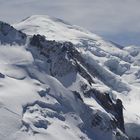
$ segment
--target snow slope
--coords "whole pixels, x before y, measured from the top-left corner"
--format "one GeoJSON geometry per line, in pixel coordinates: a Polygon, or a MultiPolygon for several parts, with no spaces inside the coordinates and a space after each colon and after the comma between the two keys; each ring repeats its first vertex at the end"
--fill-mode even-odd
{"type": "MultiPolygon", "coordinates": [[[[20,36],[24,36],[24,38],[20,38],[16,36],[11,36],[11,30],[8,30],[8,34],[6,36],[0,31],[1,36],[0,37],[1,44],[0,47],[0,98],[0,121],[2,122],[0,125],[0,140],[21,140],[25,139],[30,140],[44,140],[48,139],[53,140],[73,139],[78,140],[126,140],[130,137],[133,138],[140,137],[140,109],[136,107],[139,105],[140,98],[139,79],[140,68],[139,67],[139,57],[140,49],[136,47],[129,47],[121,48],[115,44],[105,40],[94,34],[79,27],[71,25],[59,19],[57,19],[46,16],[36,15],[38,16],[32,16],[19,23],[15,24],[12,33],[20,36]],[[121,112],[122,106],[118,98],[122,100],[124,108],[124,120],[121,112]]],[[[7,23],[6,26],[11,27],[7,23]]]]}

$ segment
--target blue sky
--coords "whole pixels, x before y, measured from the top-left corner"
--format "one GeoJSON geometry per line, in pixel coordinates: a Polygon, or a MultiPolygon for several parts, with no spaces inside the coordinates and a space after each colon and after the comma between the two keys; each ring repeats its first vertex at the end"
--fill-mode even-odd
{"type": "Polygon", "coordinates": [[[2,20],[10,23],[14,23],[19,21],[31,15],[40,14],[47,14],[47,15],[55,17],[60,18],[69,22],[72,24],[75,24],[84,27],[97,34],[100,35],[109,40],[111,40],[122,45],[129,45],[133,44],[136,45],[140,45],[140,0],[0,0],[0,20],[2,20]]]}

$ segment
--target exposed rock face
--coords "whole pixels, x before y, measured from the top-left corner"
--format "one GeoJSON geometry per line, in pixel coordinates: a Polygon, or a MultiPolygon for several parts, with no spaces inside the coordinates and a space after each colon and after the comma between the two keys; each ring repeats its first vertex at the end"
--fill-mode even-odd
{"type": "Polygon", "coordinates": [[[25,44],[27,36],[25,35],[27,34],[25,34],[20,31],[18,31],[14,28],[8,24],[0,21],[0,42],[3,44],[7,44],[7,43],[11,44],[15,43],[20,44],[20,45],[25,44]]]}
{"type": "Polygon", "coordinates": [[[84,61],[80,54],[73,44],[70,42],[61,42],[51,41],[45,40],[45,37],[40,35],[35,35],[30,39],[30,43],[32,46],[36,46],[39,50],[41,52],[39,53],[43,55],[47,58],[47,62],[50,63],[50,74],[53,76],[63,76],[69,73],[69,72],[73,72],[73,71],[77,72],[86,79],[90,84],[93,83],[94,83],[94,81],[92,77],[88,72],[80,63],[84,63],[84,61]]]}
{"type": "Polygon", "coordinates": [[[123,112],[123,108],[122,101],[119,99],[118,98],[115,105],[114,105],[116,113],[117,113],[115,116],[118,121],[117,124],[120,129],[124,132],[125,132],[124,123],[123,112]]]}
{"type": "Polygon", "coordinates": [[[39,35],[34,35],[31,40],[30,44],[34,46],[42,47],[42,43],[45,42],[45,37],[38,34],[39,35]]]}
{"type": "Polygon", "coordinates": [[[106,110],[106,111],[111,113],[114,117],[115,115],[115,119],[112,122],[112,126],[114,126],[114,124],[119,128],[124,132],[125,132],[124,124],[123,113],[123,108],[122,101],[119,99],[116,100],[116,103],[113,102],[108,93],[103,93],[95,89],[91,89],[87,91],[84,94],[85,96],[90,97],[95,96],[100,103],[106,110]]]}
{"type": "Polygon", "coordinates": [[[5,78],[5,74],[4,76],[1,72],[0,74],[0,78],[5,78]]]}

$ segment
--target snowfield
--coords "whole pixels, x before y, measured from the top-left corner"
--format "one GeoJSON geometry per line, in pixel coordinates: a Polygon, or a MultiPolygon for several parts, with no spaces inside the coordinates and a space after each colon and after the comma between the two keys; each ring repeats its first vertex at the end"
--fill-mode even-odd
{"type": "Polygon", "coordinates": [[[140,51],[139,47],[133,46],[124,47],[120,48],[120,46],[111,42],[107,41],[100,37],[88,31],[77,26],[74,26],[59,19],[57,19],[46,16],[36,15],[38,16],[32,16],[12,26],[0,22],[0,100],[0,140],[47,140],[105,140],[127,140],[130,138],[140,138],[140,110],[139,106],[140,102],[140,51]]]}

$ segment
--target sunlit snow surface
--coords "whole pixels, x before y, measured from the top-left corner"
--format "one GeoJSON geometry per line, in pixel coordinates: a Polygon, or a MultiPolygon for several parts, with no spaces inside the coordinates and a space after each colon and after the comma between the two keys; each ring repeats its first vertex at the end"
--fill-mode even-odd
{"type": "MultiPolygon", "coordinates": [[[[104,113],[104,119],[107,114],[110,118],[110,114],[105,111],[97,101],[92,98],[88,98],[82,97],[84,101],[84,104],[79,101],[77,101],[72,93],[73,90],[80,91],[79,85],[81,81],[88,84],[86,80],[80,75],[72,72],[63,77],[55,78],[51,76],[47,73],[47,66],[43,59],[35,58],[28,48],[28,45],[21,46],[15,45],[0,45],[0,73],[6,77],[0,77],[0,140],[47,140],[45,139],[54,140],[85,140],[94,139],[96,140],[101,139],[108,140],[115,139],[112,132],[105,133],[93,127],[94,133],[88,135],[88,132],[82,131],[81,126],[88,121],[91,115],[87,108],[92,109],[94,113],[99,110],[104,113]],[[43,68],[41,71],[37,65],[41,65],[43,68]]],[[[106,91],[110,91],[119,98],[123,99],[126,131],[129,135],[140,137],[140,110],[139,106],[140,100],[140,57],[140,49],[136,47],[134,52],[133,45],[120,50],[117,46],[110,42],[106,41],[94,34],[76,26],[73,26],[63,21],[45,16],[38,15],[26,19],[19,23],[14,25],[16,29],[20,30],[30,36],[36,34],[44,35],[48,40],[65,41],[70,41],[75,44],[77,44],[77,48],[88,65],[90,65],[92,69],[96,70],[100,77],[101,78],[95,77],[94,79],[95,83],[93,87],[103,92],[106,91]]]]}

